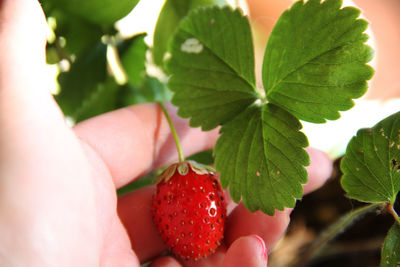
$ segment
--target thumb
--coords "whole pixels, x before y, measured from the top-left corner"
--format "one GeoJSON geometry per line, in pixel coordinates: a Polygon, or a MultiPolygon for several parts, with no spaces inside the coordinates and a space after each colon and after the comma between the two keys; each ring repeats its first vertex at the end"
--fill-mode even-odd
{"type": "MultiPolygon", "coordinates": [[[[2,131],[0,138],[0,159],[2,153],[9,155],[5,159],[9,158],[13,155],[21,160],[25,159],[29,156],[25,151],[39,151],[51,146],[50,141],[54,136],[64,137],[67,131],[62,114],[50,93],[46,75],[45,48],[47,27],[45,17],[38,0],[0,0],[0,127],[2,131]]],[[[59,144],[58,139],[54,145],[59,144]]],[[[67,135],[72,136],[72,132],[67,135]]]]}
{"type": "MultiPolygon", "coordinates": [[[[27,85],[28,83],[37,81],[41,78],[36,76],[39,72],[38,68],[41,69],[45,66],[45,47],[47,27],[44,15],[39,3],[35,0],[0,0],[0,57],[2,61],[0,65],[0,77],[1,89],[4,90],[12,85],[14,90],[16,90],[16,85],[27,85]],[[20,79],[23,74],[24,79],[20,79]]],[[[24,90],[29,91],[29,86],[24,90]]]]}
{"type": "Polygon", "coordinates": [[[237,266],[258,267],[267,266],[267,260],[268,256],[265,244],[262,238],[256,235],[242,237],[233,242],[227,252],[223,263],[223,267],[233,267],[237,266]]]}

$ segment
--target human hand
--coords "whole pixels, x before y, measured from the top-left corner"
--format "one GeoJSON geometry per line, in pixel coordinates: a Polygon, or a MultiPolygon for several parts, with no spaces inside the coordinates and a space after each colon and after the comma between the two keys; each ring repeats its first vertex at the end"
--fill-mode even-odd
{"type": "MultiPolygon", "coordinates": [[[[265,265],[264,254],[269,251],[284,232],[289,221],[289,209],[270,217],[259,212],[250,213],[241,205],[229,204],[231,212],[228,219],[224,243],[216,253],[205,260],[195,262],[179,262],[171,257],[157,257],[166,249],[151,220],[150,202],[154,187],[145,188],[118,198],[115,190],[151,170],[176,160],[176,152],[166,121],[157,105],[151,104],[133,106],[105,114],[83,122],[71,129],[66,126],[63,115],[49,92],[45,76],[45,20],[39,5],[35,0],[2,0],[0,4],[0,186],[0,266],[140,266],[140,262],[155,259],[152,266],[165,266],[168,261],[172,266],[178,264],[208,266],[261,266],[265,265]]],[[[173,116],[186,156],[214,146],[217,136],[217,130],[206,133],[189,127],[186,121],[173,116]]],[[[310,149],[312,163],[309,168],[310,180],[305,187],[305,193],[313,190],[323,183],[329,176],[331,164],[323,153],[310,149]]]]}

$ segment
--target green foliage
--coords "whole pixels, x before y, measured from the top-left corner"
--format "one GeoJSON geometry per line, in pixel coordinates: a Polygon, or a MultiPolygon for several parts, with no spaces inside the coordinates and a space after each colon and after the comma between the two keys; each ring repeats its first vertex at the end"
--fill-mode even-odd
{"type": "Polygon", "coordinates": [[[127,106],[141,103],[156,102],[163,102],[170,101],[172,94],[169,90],[164,83],[161,82],[156,78],[150,76],[146,76],[138,87],[127,84],[121,88],[120,102],[120,106],[127,106]]]}
{"type": "Polygon", "coordinates": [[[107,70],[107,46],[115,46],[112,42],[112,38],[109,39],[110,44],[105,44],[101,41],[93,48],[89,48],[88,51],[77,56],[77,59],[73,62],[69,71],[61,73],[58,79],[61,89],[61,93],[55,97],[57,101],[65,114],[78,122],[91,117],[122,107],[135,104],[147,102],[169,101],[171,97],[171,93],[164,84],[154,77],[147,76],[145,66],[147,47],[144,41],[145,34],[138,34],[128,39],[120,41],[117,47],[118,54],[124,71],[127,75],[128,83],[123,85],[119,85],[107,70]]]}
{"type": "Polygon", "coordinates": [[[166,0],[159,15],[154,33],[153,48],[153,58],[155,63],[160,66],[163,66],[163,61],[165,54],[167,51],[167,46],[170,38],[175,31],[178,26],[180,21],[186,16],[189,11],[202,6],[206,6],[210,5],[217,4],[221,6],[225,4],[225,0],[166,0]]]}
{"type": "Polygon", "coordinates": [[[65,114],[76,119],[79,115],[79,110],[86,100],[93,97],[92,94],[98,90],[98,84],[105,82],[107,77],[106,68],[106,45],[100,42],[94,48],[77,59],[71,66],[69,71],[60,74],[58,79],[61,89],[60,94],[56,96],[56,99],[65,114]]]}
{"type": "Polygon", "coordinates": [[[255,82],[254,67],[254,58],[250,28],[247,20],[238,10],[234,11],[226,7],[222,9],[216,8],[201,9],[192,12],[189,17],[183,20],[178,31],[175,35],[171,47],[172,57],[167,64],[168,71],[173,74],[170,78],[168,85],[174,93],[172,103],[179,106],[178,114],[183,117],[191,117],[190,124],[195,127],[200,126],[205,130],[210,130],[230,120],[254,102],[257,98],[257,92],[254,86],[255,82]]]}
{"type": "Polygon", "coordinates": [[[301,126],[298,120],[289,113],[274,105],[270,104],[262,106],[253,105],[234,119],[222,127],[220,137],[215,148],[216,157],[215,164],[217,170],[221,170],[221,182],[223,187],[229,186],[230,194],[233,200],[237,202],[241,199],[250,212],[259,209],[268,214],[274,214],[275,209],[282,210],[286,207],[294,207],[296,198],[301,198],[302,194],[301,183],[305,183],[307,179],[307,173],[303,166],[309,163],[308,155],[303,148],[308,145],[307,138],[300,132],[301,126]]]}
{"type": "Polygon", "coordinates": [[[187,160],[192,160],[204,165],[210,165],[214,164],[214,159],[215,161],[213,154],[213,150],[205,150],[207,151],[200,152],[195,154],[188,157],[187,156],[187,160]]]}
{"type": "Polygon", "coordinates": [[[139,34],[124,42],[117,48],[119,52],[122,66],[128,78],[128,82],[133,86],[139,86],[143,81],[146,74],[146,69],[145,65],[146,57],[147,46],[144,41],[146,34],[139,34]]]}
{"type": "MultiPolygon", "coordinates": [[[[359,11],[353,8],[340,9],[341,1],[337,0],[298,2],[281,16],[272,33],[266,49],[262,73],[264,93],[256,87],[253,45],[250,24],[241,11],[225,6],[223,0],[167,0],[160,14],[155,31],[153,53],[154,61],[162,66],[168,42],[171,56],[166,65],[166,69],[169,73],[168,87],[173,91],[172,103],[178,106],[178,115],[190,119],[191,126],[201,126],[204,131],[221,126],[221,136],[215,149],[215,162],[224,186],[229,186],[234,201],[242,200],[249,209],[254,211],[259,209],[271,215],[276,210],[295,206],[295,199],[302,197],[302,185],[308,180],[305,168],[310,160],[304,149],[309,143],[301,131],[300,119],[315,122],[323,122],[327,119],[338,119],[339,111],[349,109],[353,104],[352,100],[365,92],[366,82],[372,75],[372,69],[365,64],[371,59],[371,49],[364,44],[368,37],[363,33],[368,24],[363,20],[358,19],[359,11]]],[[[138,1],[121,1],[115,2],[91,0],[72,8],[76,0],[53,1],[45,3],[45,8],[57,21],[55,42],[48,47],[49,60],[55,62],[66,58],[71,64],[70,70],[59,75],[61,91],[56,98],[65,114],[79,121],[123,106],[146,102],[166,101],[171,99],[172,94],[163,82],[148,74],[145,62],[148,49],[144,41],[145,34],[140,34],[128,39],[120,39],[111,25],[131,10],[138,1]],[[119,84],[114,80],[115,71],[110,71],[107,53],[111,49],[118,54],[113,63],[120,63],[121,71],[126,74],[127,84],[119,84]]]]}
{"type": "Polygon", "coordinates": [[[168,85],[174,93],[172,103],[179,107],[178,112],[180,116],[190,118],[191,126],[201,126],[204,131],[222,125],[220,138],[215,149],[216,168],[221,174],[221,180],[224,187],[229,186],[232,198],[236,201],[242,200],[246,207],[252,211],[259,209],[271,215],[275,209],[281,210],[285,207],[293,207],[296,199],[302,196],[302,186],[307,180],[305,166],[310,162],[304,148],[308,143],[307,138],[300,132],[301,126],[299,119],[317,122],[339,118],[338,111],[349,109],[353,104],[352,99],[362,96],[366,89],[366,80],[371,79],[372,69],[365,64],[371,59],[371,50],[363,43],[368,39],[364,32],[368,24],[363,20],[357,19],[359,11],[353,8],[340,9],[342,2],[338,0],[319,1],[311,0],[306,3],[299,2],[282,15],[272,33],[265,54],[262,74],[266,97],[262,95],[256,87],[255,81],[253,45],[249,22],[239,11],[226,7],[208,7],[195,10],[182,20],[170,46],[171,57],[167,64],[167,69],[171,75],[168,85]]]}
{"type": "Polygon", "coordinates": [[[341,164],[341,168],[344,174],[341,183],[346,192],[349,197],[362,201],[369,202],[388,202],[393,204],[400,189],[400,112],[388,117],[380,122],[370,129],[362,129],[357,132],[357,136],[353,137],[348,145],[346,154],[341,164]]]}
{"type": "Polygon", "coordinates": [[[396,222],[391,228],[388,233],[385,239],[383,247],[382,246],[381,259],[380,266],[383,267],[388,267],[399,266],[400,264],[400,225],[396,222]]]}
{"type": "Polygon", "coordinates": [[[50,44],[50,45],[55,47],[61,59],[69,59],[72,54],[77,57],[86,52],[97,44],[100,40],[104,33],[103,29],[98,25],[92,23],[80,17],[64,13],[64,12],[58,9],[53,9],[48,15],[55,19],[56,23],[54,31],[57,37],[54,43],[50,44]]]}
{"type": "Polygon", "coordinates": [[[57,7],[73,15],[76,15],[89,21],[96,24],[103,25],[109,25],[114,23],[125,16],[135,7],[139,0],[120,0],[116,1],[112,0],[87,0],[83,1],[77,0],[53,0],[53,1],[57,7]]]}
{"type": "Polygon", "coordinates": [[[372,50],[363,43],[369,38],[364,32],[369,24],[365,20],[357,19],[360,13],[358,9],[351,7],[340,9],[343,1],[333,0],[327,0],[322,3],[318,0],[310,0],[305,3],[299,1],[281,15],[269,38],[265,53],[262,76],[264,87],[268,100],[286,109],[302,120],[317,123],[338,119],[340,115],[338,111],[349,110],[354,104],[352,99],[357,98],[364,94],[367,88],[367,80],[372,77],[373,69],[365,64],[372,59],[372,50]]]}

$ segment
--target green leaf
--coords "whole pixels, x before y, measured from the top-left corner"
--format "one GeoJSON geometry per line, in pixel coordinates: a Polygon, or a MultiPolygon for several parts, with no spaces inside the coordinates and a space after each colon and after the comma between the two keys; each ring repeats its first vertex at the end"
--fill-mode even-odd
{"type": "Polygon", "coordinates": [[[164,84],[154,77],[146,76],[141,85],[137,87],[131,86],[133,85],[128,84],[121,88],[121,93],[119,98],[120,106],[127,106],[141,103],[156,102],[166,102],[171,100],[172,93],[168,89],[165,84],[164,84]]]}
{"type": "Polygon", "coordinates": [[[153,42],[153,57],[154,61],[157,65],[162,66],[165,53],[167,52],[167,45],[172,35],[175,31],[179,24],[182,18],[186,16],[189,11],[198,7],[212,5],[216,4],[222,6],[225,4],[225,0],[167,0],[164,4],[158,18],[154,33],[153,42]]]}
{"type": "Polygon", "coordinates": [[[297,2],[288,10],[282,14],[275,26],[269,38],[265,53],[262,74],[264,88],[269,101],[284,108],[302,120],[317,123],[324,123],[326,119],[333,120],[340,118],[339,111],[349,110],[354,104],[353,100],[363,95],[367,88],[367,82],[373,75],[372,68],[365,64],[372,59],[372,49],[364,44],[369,37],[364,33],[368,25],[366,21],[358,18],[360,11],[352,7],[341,8],[342,0],[327,0],[320,3],[320,0],[310,0],[305,3],[301,1],[297,2]]]}
{"type": "Polygon", "coordinates": [[[169,88],[175,93],[171,102],[179,107],[178,114],[182,117],[191,118],[190,123],[193,127],[201,126],[205,130],[209,130],[227,122],[240,113],[255,101],[258,96],[255,88],[254,59],[252,40],[250,28],[248,21],[238,9],[234,11],[228,7],[221,8],[215,7],[209,7],[192,11],[181,23],[177,32],[172,39],[171,48],[171,58],[167,64],[167,69],[172,75],[168,83],[169,88]]]}
{"type": "Polygon", "coordinates": [[[67,115],[75,118],[79,115],[77,113],[87,99],[91,98],[93,94],[98,88],[98,84],[106,81],[107,76],[106,69],[106,44],[98,43],[95,47],[86,53],[83,53],[81,57],[78,57],[74,63],[71,66],[70,70],[59,75],[58,79],[61,89],[61,93],[55,97],[57,101],[66,116],[67,115]]]}
{"type": "Polygon", "coordinates": [[[341,167],[343,174],[341,182],[342,186],[349,197],[362,201],[369,202],[388,202],[393,204],[400,189],[400,111],[381,121],[372,128],[359,130],[356,136],[352,138],[347,148],[345,156],[341,163],[341,167]]]}
{"type": "Polygon", "coordinates": [[[143,81],[146,74],[146,69],[145,64],[146,58],[147,46],[144,41],[146,34],[139,34],[129,39],[124,41],[118,48],[119,53],[121,62],[126,74],[127,74],[129,83],[133,86],[139,86],[143,81]]]}
{"type": "Polygon", "coordinates": [[[53,0],[57,6],[61,9],[85,19],[93,23],[101,25],[112,25],[118,20],[124,17],[135,7],[139,0],[120,0],[116,1],[112,0],[87,0],[83,1],[79,0],[53,0]]]}
{"type": "Polygon", "coordinates": [[[117,103],[119,86],[116,83],[113,78],[109,77],[105,83],[100,83],[96,85],[91,95],[84,99],[80,107],[75,111],[75,117],[76,123],[86,119],[108,112],[113,110],[117,108],[117,103]]]}
{"type": "Polygon", "coordinates": [[[205,150],[207,151],[203,151],[190,156],[185,159],[187,160],[191,160],[199,163],[205,165],[210,165],[214,164],[214,159],[213,150],[205,150]]]}
{"type": "Polygon", "coordinates": [[[282,210],[286,207],[294,207],[296,198],[302,198],[302,186],[307,180],[307,173],[304,166],[309,164],[309,158],[307,153],[303,148],[308,145],[307,139],[303,133],[299,132],[302,126],[298,120],[289,113],[275,105],[269,104],[261,106],[253,105],[247,109],[233,120],[221,127],[221,135],[217,142],[215,149],[215,164],[217,171],[221,173],[221,184],[225,188],[229,185],[230,194],[235,203],[241,199],[246,207],[251,211],[260,209],[265,213],[273,216],[275,209],[282,210]]]}
{"type": "Polygon", "coordinates": [[[58,51],[60,55],[64,58],[68,58],[72,55],[79,57],[81,53],[85,53],[99,42],[104,33],[103,28],[98,25],[92,23],[80,17],[67,13],[59,9],[55,9],[47,15],[52,17],[56,19],[56,24],[55,33],[58,39],[56,41],[58,51]],[[62,44],[58,38],[64,38],[64,42],[62,44]]]}
{"type": "Polygon", "coordinates": [[[130,183],[117,190],[118,197],[128,193],[135,191],[139,189],[147,186],[151,186],[160,174],[160,170],[155,170],[138,179],[137,179],[130,183]]]}
{"type": "Polygon", "coordinates": [[[399,266],[400,264],[400,227],[398,223],[395,223],[391,228],[388,233],[385,239],[383,247],[382,246],[381,259],[380,266],[383,267],[392,267],[399,266]]]}

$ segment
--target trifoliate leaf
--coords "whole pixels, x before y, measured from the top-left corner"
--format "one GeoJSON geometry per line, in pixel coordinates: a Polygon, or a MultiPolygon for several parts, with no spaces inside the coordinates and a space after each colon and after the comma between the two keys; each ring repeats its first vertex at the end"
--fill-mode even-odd
{"type": "Polygon", "coordinates": [[[372,128],[359,130],[356,136],[352,138],[347,148],[345,156],[341,164],[343,175],[341,183],[348,196],[361,201],[370,202],[388,202],[393,204],[400,189],[400,112],[387,117],[372,128]]]}
{"type": "Polygon", "coordinates": [[[305,3],[301,1],[297,2],[279,18],[269,38],[264,57],[262,77],[264,87],[268,100],[284,108],[301,120],[317,123],[338,119],[340,116],[339,111],[349,110],[354,104],[352,99],[358,98],[365,93],[367,86],[367,81],[372,77],[373,69],[365,63],[370,62],[372,55],[372,49],[364,44],[368,37],[364,32],[368,25],[367,21],[358,18],[360,11],[352,7],[341,8],[342,0],[325,0],[321,4],[320,0],[310,0],[305,3]]]}
{"type": "Polygon", "coordinates": [[[200,126],[205,130],[209,130],[230,120],[249,106],[257,99],[257,92],[255,88],[254,57],[251,33],[248,21],[238,10],[233,11],[230,7],[221,8],[215,7],[209,7],[192,11],[181,23],[177,32],[173,37],[170,50],[172,56],[168,63],[167,68],[172,75],[168,83],[169,88],[174,92],[172,103],[179,107],[178,114],[183,117],[191,118],[190,124],[195,127],[200,126]]]}
{"type": "Polygon", "coordinates": [[[172,36],[178,26],[181,19],[187,15],[189,11],[198,7],[218,4],[217,5],[221,6],[225,4],[225,0],[166,0],[159,15],[154,33],[153,42],[153,57],[154,61],[157,65],[162,66],[165,53],[167,52],[167,47],[169,40],[172,36]]]}
{"type": "Polygon", "coordinates": [[[400,266],[400,227],[398,223],[395,223],[391,228],[388,233],[385,239],[384,244],[382,248],[381,254],[381,258],[380,267],[389,267],[400,266]]]}
{"type": "Polygon", "coordinates": [[[229,186],[230,194],[235,203],[241,199],[246,207],[251,211],[260,210],[273,216],[275,209],[282,210],[286,207],[294,207],[296,198],[302,198],[302,186],[307,180],[307,173],[304,166],[309,164],[309,157],[304,149],[308,144],[307,138],[299,131],[302,127],[299,121],[289,113],[277,106],[270,104],[259,106],[254,104],[234,119],[221,128],[221,135],[217,142],[215,149],[215,164],[217,171],[221,173],[221,182],[223,187],[229,186]]]}

